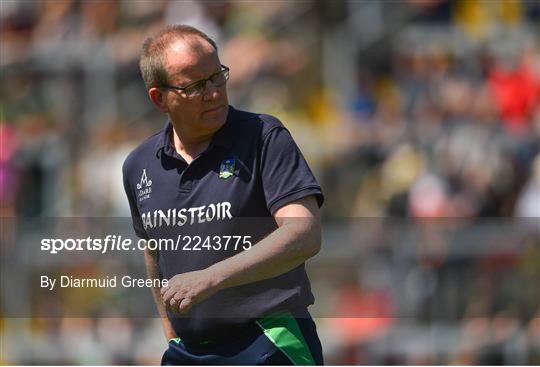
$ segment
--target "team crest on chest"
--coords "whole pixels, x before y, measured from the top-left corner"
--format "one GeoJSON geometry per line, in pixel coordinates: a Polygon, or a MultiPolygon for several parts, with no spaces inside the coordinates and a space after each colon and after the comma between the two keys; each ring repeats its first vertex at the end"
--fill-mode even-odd
{"type": "Polygon", "coordinates": [[[234,175],[235,169],[235,159],[227,159],[222,161],[220,165],[219,178],[225,180],[229,178],[234,175]]]}
{"type": "Polygon", "coordinates": [[[140,181],[136,186],[138,191],[137,195],[140,202],[151,197],[150,196],[150,195],[152,191],[152,180],[148,179],[148,176],[146,172],[146,169],[143,169],[143,170],[140,181]]]}

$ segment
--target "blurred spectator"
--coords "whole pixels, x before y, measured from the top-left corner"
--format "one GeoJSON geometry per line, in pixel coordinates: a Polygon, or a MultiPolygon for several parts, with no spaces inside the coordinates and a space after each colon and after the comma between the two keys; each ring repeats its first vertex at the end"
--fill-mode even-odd
{"type": "Polygon", "coordinates": [[[515,215],[518,217],[523,217],[540,218],[540,154],[536,156],[533,162],[531,174],[522,191],[517,201],[515,215]]]}
{"type": "Polygon", "coordinates": [[[493,93],[498,111],[504,122],[507,130],[511,134],[520,136],[528,133],[532,124],[532,120],[540,102],[540,72],[538,67],[538,63],[540,56],[533,54],[540,51],[533,48],[523,48],[522,53],[513,57],[518,60],[513,60],[511,55],[516,53],[516,44],[511,45],[509,43],[504,49],[499,51],[506,60],[496,60],[492,67],[488,72],[488,78],[491,91],[493,93]]]}

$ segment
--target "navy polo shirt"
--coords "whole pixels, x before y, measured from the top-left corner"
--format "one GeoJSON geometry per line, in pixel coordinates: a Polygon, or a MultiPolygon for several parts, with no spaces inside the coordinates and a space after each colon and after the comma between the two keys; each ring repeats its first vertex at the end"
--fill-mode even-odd
{"type": "MultiPolygon", "coordinates": [[[[324,201],[321,189],[289,132],[277,118],[268,115],[245,112],[229,107],[226,123],[214,136],[208,148],[188,165],[169,142],[173,125],[169,122],[162,130],[139,145],[127,158],[123,167],[124,186],[129,201],[135,232],[141,239],[169,239],[170,247],[158,250],[158,267],[162,278],[169,279],[177,274],[206,268],[254,245],[278,227],[272,216],[281,206],[310,195],[315,195],[320,207],[324,201]]],[[[224,290],[194,306],[186,316],[168,315],[178,336],[187,340],[202,340],[223,335],[253,319],[277,310],[301,310],[314,302],[307,275],[303,264],[292,270],[274,278],[224,290]]]]}

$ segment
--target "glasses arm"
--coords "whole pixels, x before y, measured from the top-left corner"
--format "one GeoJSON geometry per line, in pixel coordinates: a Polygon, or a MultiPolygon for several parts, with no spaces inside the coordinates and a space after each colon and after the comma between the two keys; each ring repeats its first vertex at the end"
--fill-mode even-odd
{"type": "Polygon", "coordinates": [[[171,89],[182,91],[183,91],[188,87],[182,87],[169,85],[165,84],[167,85],[162,85],[162,88],[171,89]]]}

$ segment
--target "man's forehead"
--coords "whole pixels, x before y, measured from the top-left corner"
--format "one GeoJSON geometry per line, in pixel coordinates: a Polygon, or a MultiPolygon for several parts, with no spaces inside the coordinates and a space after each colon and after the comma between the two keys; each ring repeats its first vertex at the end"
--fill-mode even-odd
{"type": "Polygon", "coordinates": [[[167,69],[170,75],[183,74],[188,74],[202,72],[215,68],[215,64],[219,65],[219,59],[216,50],[207,42],[194,37],[175,40],[165,51],[165,59],[167,69]]]}

